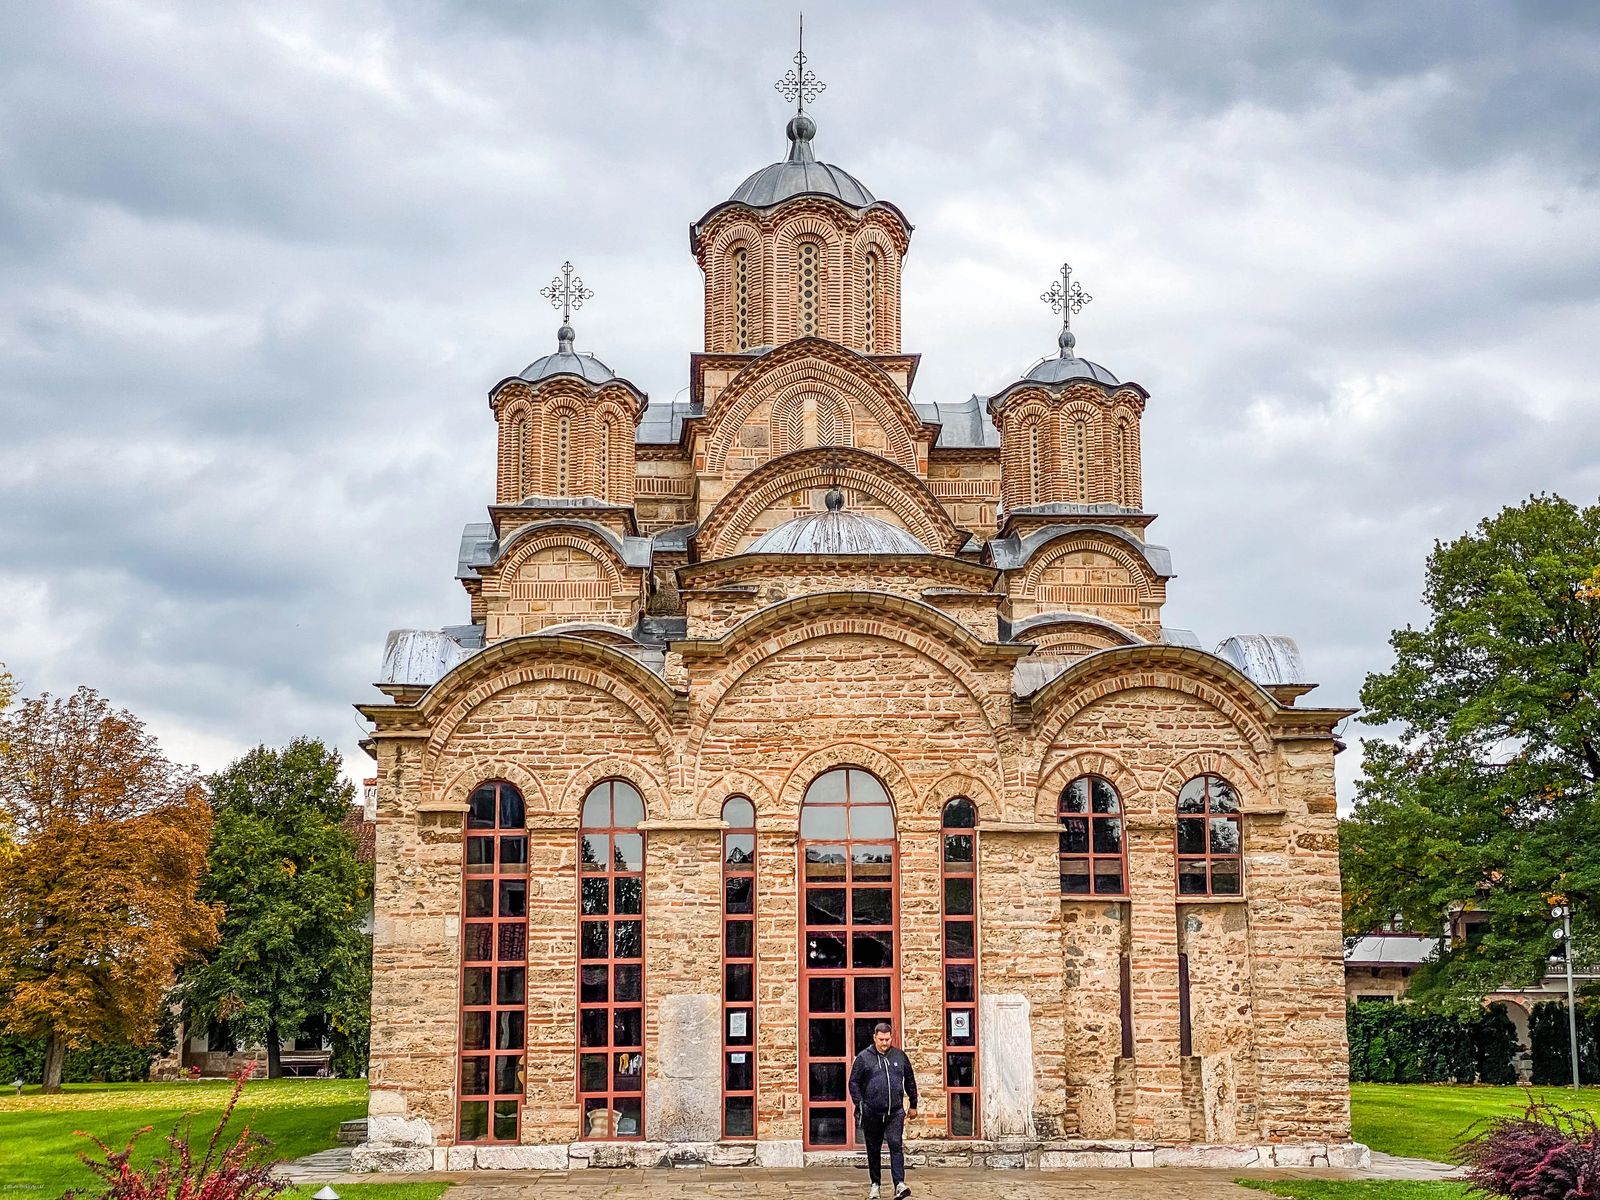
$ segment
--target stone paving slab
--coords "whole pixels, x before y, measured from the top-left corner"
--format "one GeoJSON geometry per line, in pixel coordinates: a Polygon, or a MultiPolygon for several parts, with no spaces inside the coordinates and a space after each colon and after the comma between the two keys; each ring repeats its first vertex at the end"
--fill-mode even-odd
{"type": "MultiPolygon", "coordinates": [[[[864,1170],[847,1168],[767,1169],[712,1168],[546,1171],[514,1171],[386,1174],[348,1172],[349,1150],[329,1150],[286,1165],[279,1174],[295,1182],[346,1184],[392,1182],[448,1182],[454,1185],[445,1200],[687,1200],[692,1197],[734,1197],[776,1200],[804,1197],[819,1200],[863,1200],[868,1183],[864,1170]]],[[[1441,1179],[1459,1170],[1446,1164],[1386,1156],[1369,1171],[1327,1170],[1156,1168],[1044,1172],[926,1168],[907,1172],[916,1200],[1059,1200],[1091,1194],[1111,1200],[1169,1200],[1175,1190],[1193,1200],[1261,1200],[1261,1194],[1236,1186],[1234,1178],[1377,1179],[1441,1179]]]]}

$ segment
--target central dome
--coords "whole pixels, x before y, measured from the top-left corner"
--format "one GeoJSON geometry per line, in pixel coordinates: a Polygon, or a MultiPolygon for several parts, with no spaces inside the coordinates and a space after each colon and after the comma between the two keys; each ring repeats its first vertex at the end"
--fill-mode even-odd
{"type": "Polygon", "coordinates": [[[848,172],[839,167],[816,161],[810,144],[817,128],[811,118],[802,114],[791,119],[786,130],[790,140],[790,150],[786,160],[770,164],[748,177],[730,197],[730,201],[758,208],[770,206],[796,196],[812,194],[832,197],[851,207],[864,208],[876,202],[873,194],[848,172]]]}
{"type": "Polygon", "coordinates": [[[813,513],[785,522],[756,539],[744,553],[884,555],[926,555],[930,550],[910,533],[885,521],[859,513],[842,511],[843,496],[835,489],[827,496],[828,510],[821,513],[813,513]]]}

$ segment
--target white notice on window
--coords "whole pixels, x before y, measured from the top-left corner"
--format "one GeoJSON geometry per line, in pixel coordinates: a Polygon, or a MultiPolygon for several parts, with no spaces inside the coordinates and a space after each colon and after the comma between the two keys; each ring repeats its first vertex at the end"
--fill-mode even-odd
{"type": "Polygon", "coordinates": [[[964,1039],[971,1036],[971,1013],[967,1011],[953,1011],[951,1015],[951,1039],[964,1039]]]}
{"type": "Polygon", "coordinates": [[[729,1037],[743,1037],[747,1035],[748,1014],[741,1011],[729,1013],[729,1037]]]}
{"type": "Polygon", "coordinates": [[[729,1054],[731,1062],[735,1064],[742,1064],[746,1062],[748,1056],[743,1052],[733,1052],[729,1054]]]}

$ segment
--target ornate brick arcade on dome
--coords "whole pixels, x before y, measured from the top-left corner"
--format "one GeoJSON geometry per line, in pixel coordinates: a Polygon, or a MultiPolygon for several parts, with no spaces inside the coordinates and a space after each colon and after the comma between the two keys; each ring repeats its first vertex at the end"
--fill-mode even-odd
{"type": "MultiPolygon", "coordinates": [[[[788,152],[691,225],[691,247],[705,280],[704,348],[690,354],[687,398],[662,406],[588,352],[564,320],[555,350],[488,393],[499,435],[496,491],[486,522],[465,527],[457,570],[471,607],[466,624],[390,634],[379,687],[388,701],[364,705],[379,780],[370,1119],[357,1167],[389,1170],[715,1163],[794,1166],[854,1152],[847,1063],[885,1017],[917,1069],[923,1104],[907,1133],[912,1161],[1010,1166],[1359,1165],[1367,1152],[1350,1141],[1333,758],[1342,710],[1298,706],[1309,688],[1290,640],[1244,635],[1211,652],[1161,621],[1172,560],[1146,537],[1139,456],[1147,391],[1076,355],[1069,320],[1083,294],[1064,276],[1061,349],[993,395],[947,406],[913,399],[919,356],[902,348],[900,280],[913,229],[901,211],[813,153],[816,124],[802,112],[787,124],[788,152]]],[[[568,268],[547,290],[567,316],[589,294],[568,268]]]]}

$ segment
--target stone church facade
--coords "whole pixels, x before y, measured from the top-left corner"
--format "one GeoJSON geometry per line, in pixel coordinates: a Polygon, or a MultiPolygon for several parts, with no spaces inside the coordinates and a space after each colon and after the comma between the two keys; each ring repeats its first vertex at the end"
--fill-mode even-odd
{"type": "MultiPolygon", "coordinates": [[[[850,1152],[856,1138],[843,1073],[877,1019],[890,1019],[921,1080],[922,1114],[908,1129],[913,1160],[1055,1167],[1200,1162],[1356,1165],[1365,1151],[1350,1144],[1333,763],[1340,710],[1311,707],[1288,639],[1233,637],[1213,654],[1162,622],[1171,556],[1146,538],[1139,441],[1149,393],[1075,354],[1073,338],[994,395],[941,405],[914,398],[919,355],[902,348],[899,280],[913,230],[904,213],[813,153],[814,123],[802,114],[788,124],[789,150],[690,227],[692,249],[705,280],[704,347],[690,355],[687,397],[659,406],[560,331],[556,349],[488,393],[500,438],[489,521],[466,526],[458,559],[469,619],[441,630],[391,633],[377,703],[362,705],[378,770],[377,868],[369,1137],[357,1165],[394,1169],[707,1163],[793,1165],[850,1152]]],[[[554,293],[582,301],[581,284],[566,278],[554,293]]]]}

